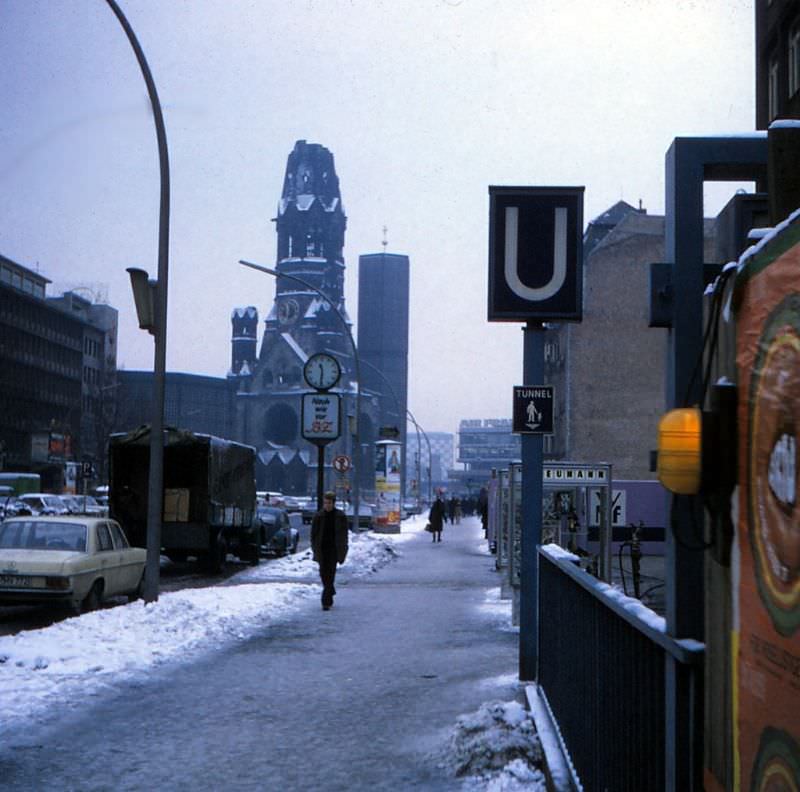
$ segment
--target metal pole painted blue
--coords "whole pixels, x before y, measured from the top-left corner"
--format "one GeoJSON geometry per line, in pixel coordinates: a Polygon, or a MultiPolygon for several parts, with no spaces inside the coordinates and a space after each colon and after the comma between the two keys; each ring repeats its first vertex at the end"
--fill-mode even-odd
{"type": "MultiPolygon", "coordinates": [[[[522,461],[522,527],[521,536],[519,678],[524,681],[534,681],[537,677],[538,653],[538,547],[541,543],[542,529],[543,458],[542,435],[523,434],[521,439],[522,461]]],[[[544,328],[539,322],[528,322],[524,328],[523,363],[523,386],[538,385],[544,383],[544,328]]]]}

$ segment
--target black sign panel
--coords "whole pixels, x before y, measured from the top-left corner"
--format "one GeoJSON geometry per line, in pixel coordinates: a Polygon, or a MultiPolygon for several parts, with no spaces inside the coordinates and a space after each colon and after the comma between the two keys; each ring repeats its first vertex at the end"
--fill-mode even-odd
{"type": "Polygon", "coordinates": [[[538,386],[514,386],[513,421],[513,432],[529,434],[553,434],[553,426],[554,389],[552,385],[540,385],[538,386]]]}
{"type": "Polygon", "coordinates": [[[517,321],[540,320],[580,321],[582,317],[582,263],[583,187],[510,187],[490,186],[489,271],[488,321],[517,321]]]}

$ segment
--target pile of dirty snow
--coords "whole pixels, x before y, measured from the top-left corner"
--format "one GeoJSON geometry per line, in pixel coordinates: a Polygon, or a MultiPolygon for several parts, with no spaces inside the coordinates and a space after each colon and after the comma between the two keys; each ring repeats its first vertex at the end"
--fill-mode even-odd
{"type": "Polygon", "coordinates": [[[524,707],[517,702],[486,702],[475,712],[460,716],[439,758],[439,765],[456,777],[464,778],[464,790],[489,790],[493,792],[511,792],[515,790],[545,790],[545,785],[543,752],[533,722],[524,707]]]}

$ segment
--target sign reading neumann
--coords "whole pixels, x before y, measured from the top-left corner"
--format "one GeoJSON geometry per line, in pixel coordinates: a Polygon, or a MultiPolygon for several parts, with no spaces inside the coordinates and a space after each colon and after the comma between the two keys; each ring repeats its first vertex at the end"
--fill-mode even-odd
{"type": "Polygon", "coordinates": [[[508,321],[549,320],[582,321],[582,257],[583,187],[510,187],[490,186],[489,271],[488,321],[508,321]]]}
{"type": "Polygon", "coordinates": [[[610,476],[608,467],[587,467],[549,466],[545,463],[543,470],[543,479],[545,483],[554,482],[572,482],[576,483],[595,482],[607,482],[610,476]]]}

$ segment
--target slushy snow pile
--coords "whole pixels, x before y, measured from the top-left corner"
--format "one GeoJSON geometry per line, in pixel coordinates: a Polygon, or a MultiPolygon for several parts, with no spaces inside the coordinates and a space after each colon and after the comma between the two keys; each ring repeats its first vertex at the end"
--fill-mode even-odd
{"type": "Polygon", "coordinates": [[[463,790],[490,790],[500,792],[544,787],[543,754],[533,723],[524,707],[516,701],[484,703],[477,711],[459,717],[439,760],[439,765],[457,777],[464,778],[463,790]]]}

